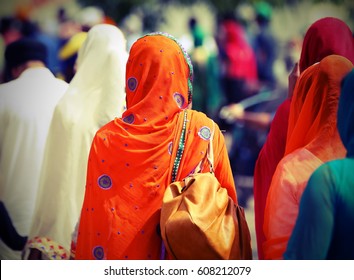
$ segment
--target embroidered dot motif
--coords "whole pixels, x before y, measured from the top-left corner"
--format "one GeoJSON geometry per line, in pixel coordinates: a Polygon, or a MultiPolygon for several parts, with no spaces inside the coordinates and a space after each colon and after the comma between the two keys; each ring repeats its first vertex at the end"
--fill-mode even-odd
{"type": "Polygon", "coordinates": [[[95,259],[100,260],[102,260],[104,257],[104,250],[102,246],[97,246],[95,247],[94,247],[92,252],[95,259]]]}
{"type": "Polygon", "coordinates": [[[134,121],[134,115],[132,114],[129,115],[123,118],[123,120],[125,123],[132,124],[134,121]]]}
{"type": "Polygon", "coordinates": [[[171,156],[172,154],[173,142],[171,141],[168,145],[168,152],[171,156]]]}
{"type": "Polygon", "coordinates": [[[138,83],[136,78],[134,77],[130,77],[127,81],[127,85],[130,91],[135,91],[137,87],[137,85],[138,83]]]}
{"type": "Polygon", "coordinates": [[[199,130],[198,134],[201,138],[205,140],[209,140],[211,136],[211,132],[210,128],[209,128],[205,126],[203,127],[199,130]]]}
{"type": "Polygon", "coordinates": [[[177,92],[173,94],[173,97],[177,104],[179,108],[183,108],[185,101],[183,95],[177,92]]]}
{"type": "Polygon", "coordinates": [[[112,184],[112,180],[111,179],[108,175],[104,174],[102,175],[98,178],[98,184],[100,188],[101,186],[101,188],[106,190],[110,188],[111,188],[112,184]]]}

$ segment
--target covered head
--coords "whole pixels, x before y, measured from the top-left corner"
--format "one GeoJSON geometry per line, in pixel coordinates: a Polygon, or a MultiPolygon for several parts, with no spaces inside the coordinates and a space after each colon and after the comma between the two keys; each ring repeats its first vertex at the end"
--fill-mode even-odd
{"type": "Polygon", "coordinates": [[[188,107],[192,100],[192,89],[193,69],[190,58],[178,41],[170,35],[165,33],[152,33],[138,39],[131,48],[126,69],[126,95],[127,110],[123,115],[123,121],[132,124],[153,123],[161,123],[169,121],[176,113],[188,107]]]}
{"type": "Polygon", "coordinates": [[[354,120],[354,70],[352,70],[343,80],[341,89],[341,93],[339,101],[338,110],[338,116],[337,125],[340,136],[343,143],[347,150],[347,157],[354,157],[354,128],[353,124],[354,120]]]}
{"type": "Polygon", "coordinates": [[[285,155],[290,153],[299,148],[308,147],[314,147],[313,143],[318,143],[319,140],[322,144],[332,139],[336,129],[338,103],[340,92],[340,85],[343,77],[353,69],[353,65],[349,60],[342,56],[336,55],[331,55],[326,57],[320,62],[313,65],[304,71],[301,75],[296,85],[292,99],[290,111],[288,131],[285,155]]]}
{"type": "Polygon", "coordinates": [[[247,38],[247,34],[244,28],[241,24],[234,20],[230,19],[226,19],[220,22],[220,27],[218,31],[219,40],[221,47],[227,58],[226,67],[225,66],[226,75],[232,78],[241,79],[251,82],[255,81],[257,78],[257,67],[256,56],[253,49],[249,43],[247,38]]]}
{"type": "Polygon", "coordinates": [[[66,106],[73,106],[72,112],[77,112],[74,114],[79,114],[79,110],[73,109],[76,107],[81,108],[85,108],[87,123],[94,123],[94,120],[102,125],[115,116],[121,116],[125,101],[125,94],[124,90],[125,84],[125,70],[128,54],[126,50],[126,39],[123,33],[118,27],[108,24],[97,24],[86,33],[82,33],[84,40],[78,51],[76,63],[77,65],[77,70],[75,75],[70,83],[67,96],[70,101],[66,101],[66,106]]]}
{"type": "Polygon", "coordinates": [[[257,22],[261,24],[265,24],[269,22],[271,20],[272,16],[272,6],[268,3],[264,1],[261,1],[256,3],[254,8],[257,22]]]}
{"type": "Polygon", "coordinates": [[[352,32],[347,24],[343,21],[337,18],[331,17],[324,17],[314,22],[308,29],[305,35],[301,52],[299,65],[301,73],[307,68],[313,64],[320,61],[325,57],[332,54],[340,55],[345,57],[353,63],[354,63],[354,41],[352,32]]]}
{"type": "Polygon", "coordinates": [[[5,60],[8,67],[11,68],[19,66],[28,62],[29,61],[40,61],[46,64],[47,62],[47,57],[48,53],[47,49],[45,45],[39,41],[34,39],[25,37],[18,40],[14,42],[9,44],[6,48],[5,53],[5,60]]]}

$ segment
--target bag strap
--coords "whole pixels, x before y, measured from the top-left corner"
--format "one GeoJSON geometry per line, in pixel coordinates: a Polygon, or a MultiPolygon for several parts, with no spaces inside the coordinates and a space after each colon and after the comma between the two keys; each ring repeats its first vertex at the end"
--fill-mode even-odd
{"type": "Polygon", "coordinates": [[[213,120],[213,125],[210,138],[209,140],[208,147],[206,151],[206,155],[199,163],[195,169],[194,174],[201,172],[202,169],[206,161],[208,161],[210,169],[210,172],[214,174],[214,160],[213,145],[213,141],[215,129],[215,123],[213,120]]]}
{"type": "Polygon", "coordinates": [[[178,171],[182,157],[184,151],[185,145],[186,126],[187,118],[187,110],[184,110],[184,115],[182,129],[180,137],[178,144],[178,148],[174,162],[172,172],[171,182],[174,182],[176,179],[178,171]]]}

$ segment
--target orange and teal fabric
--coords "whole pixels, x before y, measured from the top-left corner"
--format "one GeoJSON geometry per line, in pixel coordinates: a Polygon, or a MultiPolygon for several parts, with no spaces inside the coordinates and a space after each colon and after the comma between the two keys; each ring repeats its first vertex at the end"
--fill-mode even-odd
{"type": "MultiPolygon", "coordinates": [[[[154,33],[142,37],[135,42],[131,49],[126,68],[126,95],[127,109],[120,118],[116,118],[99,130],[94,138],[89,156],[85,196],[81,214],[75,258],[80,259],[159,259],[162,242],[159,232],[160,210],[165,189],[170,182],[173,162],[176,156],[177,148],[183,122],[183,111],[187,110],[185,150],[181,159],[177,180],[184,178],[193,171],[204,158],[212,131],[213,121],[204,114],[187,108],[191,107],[193,70],[189,57],[178,42],[170,35],[162,33],[154,33]]],[[[220,182],[228,191],[233,200],[237,202],[236,192],[229,160],[223,136],[216,124],[213,141],[215,173],[220,182]]]]}
{"type": "Polygon", "coordinates": [[[266,202],[263,230],[266,238],[263,247],[265,259],[281,259],[286,248],[288,240],[292,232],[297,217],[301,196],[309,178],[316,168],[328,161],[344,157],[346,151],[340,139],[337,127],[337,112],[341,81],[353,68],[353,64],[344,57],[336,55],[330,55],[305,70],[301,75],[295,87],[290,110],[288,134],[285,152],[285,156],[279,163],[273,176],[266,202]]]}
{"type": "MultiPolygon", "coordinates": [[[[254,192],[255,224],[259,259],[263,259],[263,255],[262,244],[264,240],[263,226],[264,216],[264,209],[270,184],[277,165],[284,155],[286,141],[288,128],[288,123],[291,99],[287,98],[278,108],[274,117],[267,139],[260,152],[256,163],[254,175],[254,192]]],[[[339,19],[331,17],[324,17],[311,24],[304,37],[299,63],[300,73],[304,72],[308,67],[321,60],[328,55],[335,54],[344,56],[354,64],[354,43],[351,30],[345,22],[339,19]]]]}
{"type": "Polygon", "coordinates": [[[334,160],[324,164],[313,173],[305,189],[300,202],[299,213],[294,229],[288,243],[287,249],[284,255],[284,259],[308,260],[333,259],[337,260],[354,259],[354,244],[352,241],[354,234],[354,131],[353,123],[354,119],[354,71],[351,71],[344,79],[342,85],[338,108],[338,115],[337,126],[342,141],[347,150],[346,158],[342,159],[334,160]]]}

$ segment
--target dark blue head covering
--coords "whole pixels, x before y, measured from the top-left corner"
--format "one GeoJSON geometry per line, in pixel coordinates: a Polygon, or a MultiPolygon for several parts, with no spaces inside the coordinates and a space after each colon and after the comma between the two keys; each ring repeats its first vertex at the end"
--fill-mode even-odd
{"type": "Polygon", "coordinates": [[[354,70],[352,70],[343,80],[341,89],[341,93],[339,101],[338,110],[338,117],[337,124],[339,133],[342,141],[347,150],[347,157],[354,157],[354,70]]]}
{"type": "Polygon", "coordinates": [[[15,41],[11,43],[6,47],[5,54],[5,61],[9,68],[16,67],[29,61],[35,60],[42,61],[45,65],[47,62],[47,49],[45,45],[41,42],[37,40],[30,38],[25,37],[15,41]]]}

